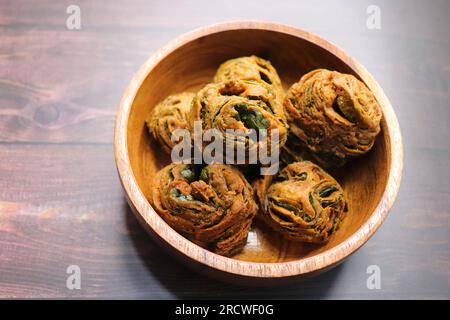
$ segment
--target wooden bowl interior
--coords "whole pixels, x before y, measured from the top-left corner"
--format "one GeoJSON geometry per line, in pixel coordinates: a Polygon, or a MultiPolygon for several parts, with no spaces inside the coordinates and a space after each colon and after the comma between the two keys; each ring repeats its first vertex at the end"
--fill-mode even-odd
{"type": "MultiPolygon", "coordinates": [[[[227,59],[253,54],[270,60],[277,70],[286,89],[304,74],[316,68],[326,68],[352,74],[361,79],[352,66],[350,60],[346,62],[337,58],[334,54],[311,42],[279,32],[249,29],[226,31],[209,35],[187,43],[165,57],[151,72],[142,84],[131,107],[127,131],[127,147],[132,170],[139,186],[144,195],[149,195],[151,180],[157,171],[170,162],[170,158],[147,133],[144,122],[152,108],[167,95],[183,91],[195,91],[211,81],[219,65],[227,59]]],[[[343,187],[349,202],[349,214],[338,231],[326,245],[319,246],[294,243],[280,238],[278,234],[255,222],[244,250],[235,259],[257,262],[281,262],[297,260],[315,255],[339,244],[358,230],[367,220],[378,204],[386,187],[388,174],[390,145],[384,118],[381,132],[373,149],[366,155],[352,161],[342,168],[332,173],[343,187]]]]}

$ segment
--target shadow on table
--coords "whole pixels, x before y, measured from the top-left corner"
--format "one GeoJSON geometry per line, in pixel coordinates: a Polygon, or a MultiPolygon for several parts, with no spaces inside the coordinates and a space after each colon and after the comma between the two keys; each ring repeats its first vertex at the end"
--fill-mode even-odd
{"type": "MultiPolygon", "coordinates": [[[[126,204],[126,210],[124,210],[126,217],[126,226],[137,254],[153,278],[147,280],[150,281],[158,281],[168,292],[167,296],[163,294],[162,298],[174,296],[180,299],[235,299],[239,298],[256,299],[326,299],[329,292],[339,275],[344,263],[325,273],[303,281],[288,285],[268,288],[248,287],[224,283],[214,279],[201,275],[187,267],[171,256],[156,243],[138,222],[130,208],[126,204]]],[[[146,296],[145,298],[156,298],[154,297],[146,296]]],[[[146,279],[141,279],[140,281],[147,281],[146,279]]]]}

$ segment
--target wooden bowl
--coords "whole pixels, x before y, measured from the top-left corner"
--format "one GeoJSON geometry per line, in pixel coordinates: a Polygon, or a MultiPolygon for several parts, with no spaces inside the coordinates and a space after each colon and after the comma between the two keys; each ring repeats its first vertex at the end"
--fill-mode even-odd
{"type": "Polygon", "coordinates": [[[152,55],[135,74],[123,96],[117,117],[115,131],[115,157],[120,177],[131,207],[142,224],[162,245],[191,266],[214,276],[229,280],[267,285],[284,282],[314,274],[336,265],[364,244],[374,233],[385,219],[397,194],[401,178],[403,154],[401,134],[394,110],[380,87],[367,70],[336,46],[309,32],[278,24],[252,21],[223,23],[198,29],[175,39],[152,55]],[[318,246],[297,244],[282,239],[275,233],[256,223],[249,235],[247,244],[242,253],[230,258],[220,256],[198,246],[183,237],[166,224],[154,210],[147,200],[151,185],[151,179],[159,169],[170,162],[170,158],[146,132],[144,121],[152,108],[167,95],[187,90],[196,91],[211,80],[219,64],[228,59],[253,54],[268,59],[276,67],[286,89],[304,74],[316,68],[325,68],[355,75],[373,91],[383,110],[382,129],[373,149],[366,155],[352,161],[334,175],[342,185],[348,199],[350,211],[339,230],[326,245],[318,246]]]}

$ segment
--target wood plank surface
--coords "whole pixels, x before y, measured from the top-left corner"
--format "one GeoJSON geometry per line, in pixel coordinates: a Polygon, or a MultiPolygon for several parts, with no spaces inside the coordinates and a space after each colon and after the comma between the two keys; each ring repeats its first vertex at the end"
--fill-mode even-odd
{"type": "Polygon", "coordinates": [[[446,1],[300,1],[287,1],[282,4],[272,1],[175,1],[170,5],[165,1],[75,1],[81,8],[82,30],[72,31],[66,28],[66,8],[73,2],[61,1],[0,1],[0,297],[171,298],[369,298],[450,298],[450,36],[450,3],[446,1]],[[174,37],[206,24],[235,19],[259,19],[280,22],[312,31],[339,45],[368,69],[381,85],[395,109],[402,130],[405,152],[403,180],[399,195],[388,219],[368,243],[343,264],[329,272],[299,284],[267,290],[226,285],[196,274],[180,265],[159,248],[138,224],[128,207],[115,168],[112,145],[114,121],[121,94],[134,73],[152,52],[174,37]],[[81,270],[81,290],[69,290],[66,286],[66,267],[77,264],[81,270]],[[370,30],[366,28],[367,6],[377,4],[381,11],[381,30],[370,30]],[[381,272],[381,290],[369,290],[366,285],[369,265],[379,265],[381,272]]]}

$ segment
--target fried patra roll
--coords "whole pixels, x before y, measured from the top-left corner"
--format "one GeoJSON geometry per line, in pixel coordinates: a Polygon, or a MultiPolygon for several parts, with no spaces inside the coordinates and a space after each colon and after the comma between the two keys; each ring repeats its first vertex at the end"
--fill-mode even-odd
{"type": "Polygon", "coordinates": [[[154,179],[152,187],[151,200],[154,208],[167,223],[178,232],[194,242],[220,255],[230,256],[240,251],[245,244],[252,221],[257,211],[257,206],[253,198],[251,187],[242,174],[234,167],[221,164],[211,164],[206,166],[183,164],[171,164],[159,171],[154,179]]]}
{"type": "Polygon", "coordinates": [[[236,146],[243,148],[247,151],[253,148],[257,148],[261,146],[268,146],[269,151],[272,145],[271,134],[273,130],[277,130],[278,134],[278,149],[285,144],[287,137],[287,127],[283,112],[283,107],[277,98],[276,93],[270,85],[258,80],[232,80],[228,81],[209,84],[199,91],[194,98],[189,120],[189,124],[192,131],[196,122],[201,123],[201,130],[216,129],[227,143],[231,141],[236,146]],[[257,132],[262,129],[266,132],[264,139],[249,139],[249,135],[251,128],[257,132]],[[234,130],[234,133],[225,132],[227,130],[234,130]]]}
{"type": "Polygon", "coordinates": [[[368,152],[372,147],[377,135],[380,131],[380,122],[382,115],[381,109],[372,92],[360,81],[351,75],[323,69],[319,69],[306,74],[288,90],[284,105],[286,117],[290,128],[289,141],[287,145],[291,152],[302,151],[298,146],[306,148],[320,164],[326,167],[343,165],[349,158],[368,152]]]}
{"type": "Polygon", "coordinates": [[[146,122],[147,128],[152,135],[161,145],[165,152],[169,153],[176,143],[172,142],[171,137],[172,132],[177,129],[189,129],[188,124],[188,117],[191,107],[192,100],[195,94],[190,92],[185,92],[173,95],[167,97],[154,108],[146,122]]]}
{"type": "Polygon", "coordinates": [[[282,95],[283,90],[282,89],[281,81],[276,70],[269,61],[263,59],[256,56],[248,56],[246,57],[242,57],[229,60],[223,63],[218,69],[214,78],[214,82],[218,83],[224,81],[237,79],[244,80],[257,80],[262,81],[274,87],[275,91],[282,95]]]}
{"type": "Polygon", "coordinates": [[[346,201],[341,187],[335,179],[318,166],[309,161],[303,161],[290,164],[281,171],[278,178],[268,189],[263,200],[261,213],[262,219],[274,229],[282,234],[285,238],[296,241],[314,243],[323,243],[328,241],[330,236],[338,229],[340,223],[346,215],[348,210],[346,201]]]}

